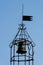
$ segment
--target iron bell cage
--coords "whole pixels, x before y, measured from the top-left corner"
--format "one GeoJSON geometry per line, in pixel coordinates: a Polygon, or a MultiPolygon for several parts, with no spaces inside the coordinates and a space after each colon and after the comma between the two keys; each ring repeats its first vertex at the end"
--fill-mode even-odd
{"type": "Polygon", "coordinates": [[[11,43],[10,44],[10,65],[34,65],[34,47],[35,45],[31,38],[26,30],[25,24],[21,23],[23,24],[19,24],[18,32],[17,33],[15,37],[11,43]]]}

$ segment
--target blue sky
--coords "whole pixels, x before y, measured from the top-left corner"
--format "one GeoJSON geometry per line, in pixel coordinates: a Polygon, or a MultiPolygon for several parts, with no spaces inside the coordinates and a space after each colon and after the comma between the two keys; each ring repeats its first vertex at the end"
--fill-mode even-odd
{"type": "Polygon", "coordinates": [[[24,10],[23,14],[26,15],[32,15],[33,17],[33,21],[31,22],[25,22],[25,24],[27,28],[27,30],[31,37],[35,43],[36,45],[34,49],[35,53],[34,60],[35,58],[34,63],[34,65],[42,65],[43,63],[43,0],[0,0],[0,65],[10,65],[10,61],[9,60],[10,54],[9,45],[11,41],[12,41],[18,30],[18,24],[22,22],[22,2],[24,5],[24,10]]]}

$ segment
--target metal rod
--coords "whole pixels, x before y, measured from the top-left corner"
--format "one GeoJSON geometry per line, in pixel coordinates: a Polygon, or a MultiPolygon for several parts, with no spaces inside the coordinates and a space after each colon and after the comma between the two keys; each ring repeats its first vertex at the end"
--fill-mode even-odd
{"type": "Polygon", "coordinates": [[[32,48],[32,57],[33,61],[32,59],[32,65],[34,65],[34,55],[33,46],[32,48]]]}
{"type": "MultiPolygon", "coordinates": [[[[28,59],[30,60],[30,48],[28,46],[28,51],[29,55],[28,59]]],[[[29,60],[29,65],[30,65],[30,61],[29,60]]]]}
{"type": "MultiPolygon", "coordinates": [[[[15,56],[15,46],[14,44],[13,49],[13,57],[14,55],[15,56]]],[[[15,63],[13,60],[13,65],[15,65],[15,63]]],[[[15,57],[14,57],[14,59],[15,61],[15,57]]]]}
{"type": "Polygon", "coordinates": [[[26,53],[25,55],[25,61],[24,59],[25,63],[24,65],[26,65],[26,53]]]}
{"type": "Polygon", "coordinates": [[[12,46],[10,49],[10,65],[12,65],[12,46]]]}
{"type": "MultiPolygon", "coordinates": [[[[19,56],[18,55],[14,56],[11,58],[17,57],[18,57],[19,56]]],[[[23,55],[19,55],[20,58],[21,57],[26,55],[23,55]]],[[[33,58],[32,57],[27,55],[26,56],[27,57],[33,58]]]]}
{"type": "MultiPolygon", "coordinates": [[[[25,65],[26,65],[26,52],[25,54],[25,65]]],[[[26,41],[25,43],[25,51],[26,49],[26,41]]]]}
{"type": "MultiPolygon", "coordinates": [[[[11,61],[16,61],[19,62],[17,61],[21,62],[28,61],[26,62],[31,61],[34,59],[29,59],[31,60],[13,60],[11,61]]],[[[19,65],[19,63],[17,64],[19,65]]]]}
{"type": "MultiPolygon", "coordinates": [[[[19,52],[18,54],[18,65],[19,65],[19,52]]],[[[16,60],[15,59],[15,61],[16,61],[16,60]]]]}
{"type": "Polygon", "coordinates": [[[23,23],[23,15],[24,5],[22,3],[22,25],[23,23]]]}

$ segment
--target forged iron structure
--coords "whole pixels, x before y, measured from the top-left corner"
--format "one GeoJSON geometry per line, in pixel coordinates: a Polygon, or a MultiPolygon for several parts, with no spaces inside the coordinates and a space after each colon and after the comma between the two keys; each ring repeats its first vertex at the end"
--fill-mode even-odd
{"type": "Polygon", "coordinates": [[[18,31],[12,42],[11,42],[9,46],[10,46],[10,65],[23,65],[21,64],[26,65],[34,65],[34,48],[35,44],[26,30],[25,23],[24,25],[23,20],[28,21],[32,21],[32,16],[23,16],[23,10],[24,8],[22,6],[22,15],[23,19],[22,17],[22,23],[20,24],[19,25],[18,31]]]}
{"type": "Polygon", "coordinates": [[[9,46],[10,46],[10,65],[23,65],[21,64],[26,65],[34,65],[34,48],[35,44],[26,30],[25,24],[23,22],[20,24],[19,25],[18,31],[15,37],[12,42],[11,42],[9,46]]]}

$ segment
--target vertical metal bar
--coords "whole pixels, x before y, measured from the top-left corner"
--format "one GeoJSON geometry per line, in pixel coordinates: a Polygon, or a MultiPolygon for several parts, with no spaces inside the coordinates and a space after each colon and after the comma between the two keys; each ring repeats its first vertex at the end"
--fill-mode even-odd
{"type": "MultiPolygon", "coordinates": [[[[30,60],[30,52],[30,48],[28,46],[28,52],[29,56],[28,54],[29,58],[29,59],[30,60]]],[[[30,62],[29,60],[29,63],[29,65],[30,65],[30,62]]]]}
{"type": "Polygon", "coordinates": [[[34,65],[34,56],[33,45],[32,48],[32,65],[34,65]]]}
{"type": "MultiPolygon", "coordinates": [[[[26,52],[25,55],[25,64],[23,65],[26,65],[26,52]]],[[[26,40],[25,42],[25,51],[26,49],[26,40]]]]}
{"type": "MultiPolygon", "coordinates": [[[[14,61],[15,59],[15,45],[13,45],[13,53],[14,61]]],[[[13,65],[15,65],[15,61],[14,62],[13,60],[13,65]]]]}
{"type": "Polygon", "coordinates": [[[23,15],[24,5],[22,3],[22,25],[23,23],[23,15]]]}
{"type": "Polygon", "coordinates": [[[23,65],[26,65],[26,53],[25,56],[25,64],[23,65]]]}
{"type": "Polygon", "coordinates": [[[18,54],[18,65],[19,65],[19,52],[18,54]]]}
{"type": "MultiPolygon", "coordinates": [[[[30,50],[29,48],[29,59],[30,60],[30,50]]],[[[29,60],[29,63],[29,65],[30,65],[30,62],[29,60]]]]}
{"type": "Polygon", "coordinates": [[[10,47],[10,65],[12,65],[12,47],[10,47]]]}

